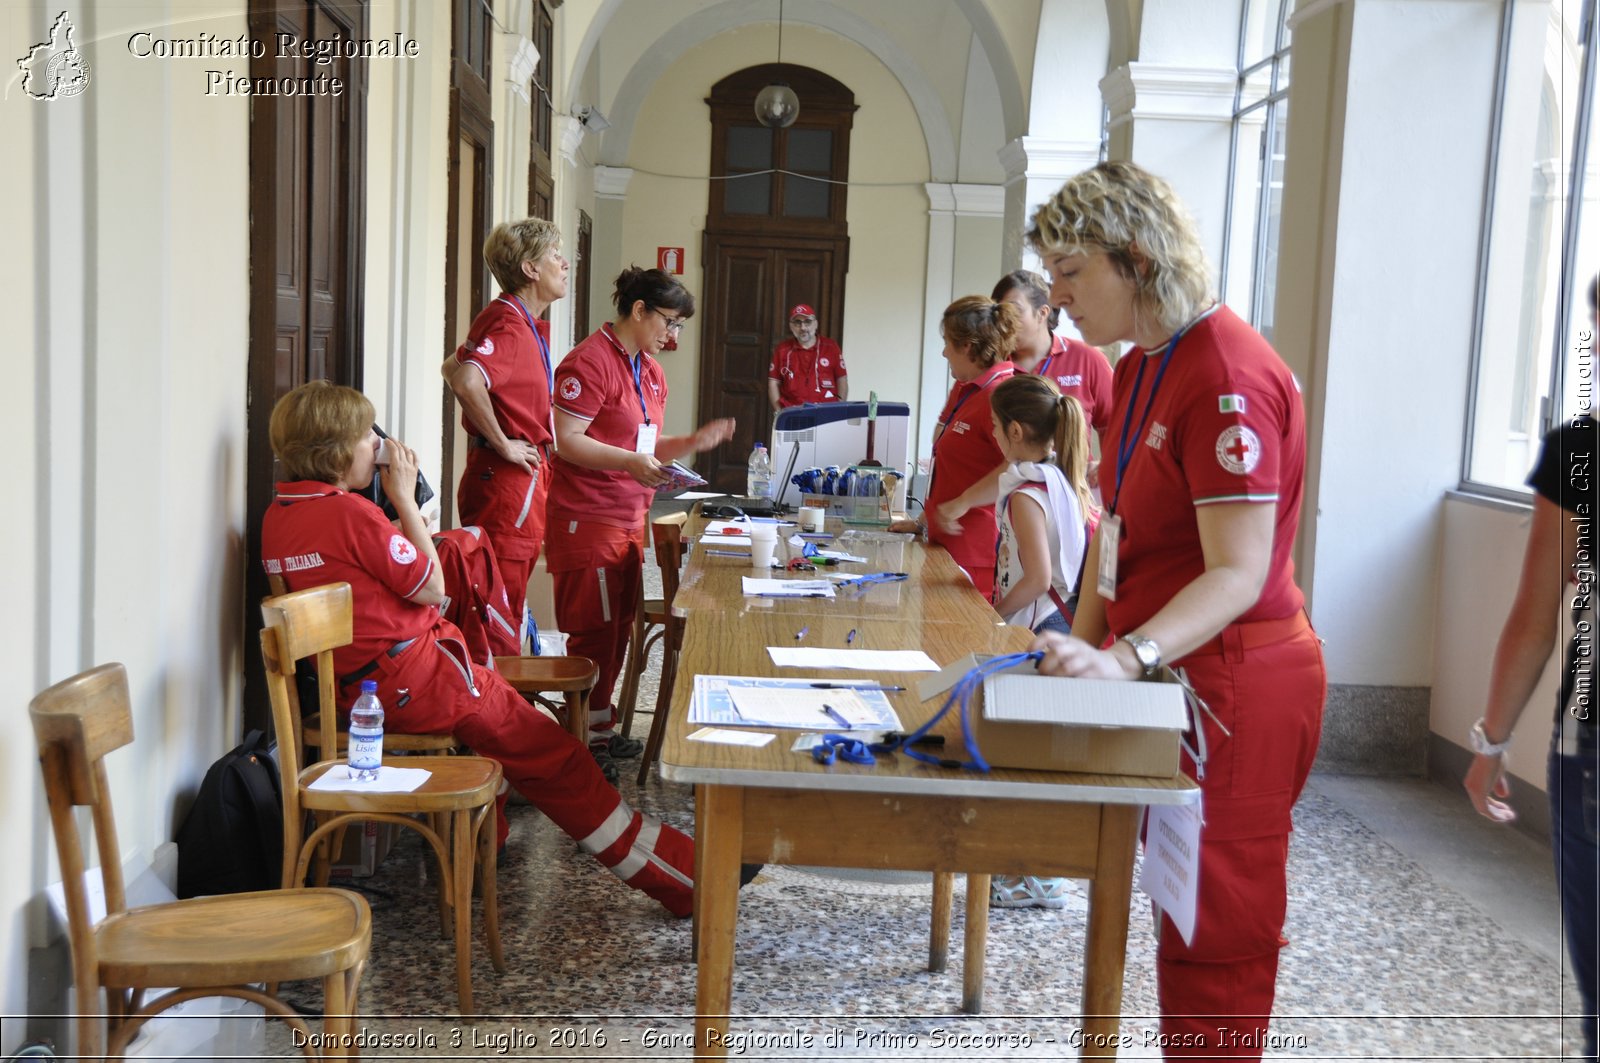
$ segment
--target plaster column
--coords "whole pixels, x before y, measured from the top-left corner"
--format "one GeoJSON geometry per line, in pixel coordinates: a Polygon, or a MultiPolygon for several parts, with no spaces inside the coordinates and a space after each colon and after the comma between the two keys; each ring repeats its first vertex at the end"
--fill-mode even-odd
{"type": "MultiPolygon", "coordinates": [[[[581,122],[573,116],[556,113],[553,117],[552,138],[555,157],[553,164],[556,169],[551,215],[562,232],[564,254],[571,260],[575,252],[578,224],[578,209],[575,191],[580,174],[579,149],[585,130],[581,122]]],[[[568,298],[557,300],[550,308],[551,330],[554,357],[561,357],[582,338],[574,335],[573,294],[569,289],[568,298]]]]}
{"type": "Polygon", "coordinates": [[[1002,272],[1023,268],[1043,273],[1040,261],[1027,246],[1024,237],[1037,207],[1051,198],[1069,178],[1099,162],[1099,141],[1068,141],[1022,136],[1008,143],[998,154],[1006,172],[1004,242],[1002,253],[1002,272]]]}
{"type": "Polygon", "coordinates": [[[1199,224],[1205,249],[1214,268],[1221,260],[1228,189],[1227,175],[1236,71],[1232,67],[1188,66],[1134,61],[1115,69],[1099,83],[1109,111],[1110,158],[1130,160],[1170,181],[1199,224]]]}
{"type": "Polygon", "coordinates": [[[591,320],[598,321],[608,319],[612,314],[612,284],[623,265],[622,241],[627,190],[635,171],[631,168],[607,166],[594,167],[595,213],[593,221],[590,279],[591,320]]]}

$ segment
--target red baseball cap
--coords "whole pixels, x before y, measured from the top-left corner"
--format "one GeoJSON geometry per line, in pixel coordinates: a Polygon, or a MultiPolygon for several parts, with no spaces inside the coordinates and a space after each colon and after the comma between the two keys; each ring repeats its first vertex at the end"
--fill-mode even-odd
{"type": "Polygon", "coordinates": [[[801,318],[816,319],[817,315],[814,309],[808,304],[801,303],[794,306],[791,310],[788,316],[790,320],[801,318]]]}

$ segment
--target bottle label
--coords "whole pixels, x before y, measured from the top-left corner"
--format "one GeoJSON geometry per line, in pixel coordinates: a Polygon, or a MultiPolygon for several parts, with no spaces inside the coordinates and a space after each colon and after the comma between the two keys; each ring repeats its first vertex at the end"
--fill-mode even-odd
{"type": "Polygon", "coordinates": [[[358,771],[376,770],[380,767],[382,758],[383,734],[381,729],[369,731],[363,729],[351,728],[347,763],[351,768],[358,771]]]}

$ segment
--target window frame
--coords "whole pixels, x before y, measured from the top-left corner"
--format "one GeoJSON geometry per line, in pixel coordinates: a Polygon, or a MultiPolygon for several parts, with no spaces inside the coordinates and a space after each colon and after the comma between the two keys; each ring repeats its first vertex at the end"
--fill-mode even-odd
{"type": "MultiPolygon", "coordinates": [[[[1552,330],[1551,365],[1537,423],[1537,436],[1542,439],[1563,414],[1569,351],[1575,338],[1568,333],[1580,287],[1577,254],[1585,193],[1584,180],[1595,113],[1600,107],[1595,98],[1597,58],[1597,14],[1595,5],[1586,3],[1576,37],[1583,56],[1579,74],[1578,111],[1574,118],[1569,164],[1564,175],[1567,200],[1561,221],[1561,253],[1555,293],[1558,326],[1552,330]]],[[[1502,6],[1480,228],[1473,309],[1472,340],[1458,489],[1465,494],[1526,504],[1534,491],[1523,484],[1513,487],[1472,478],[1481,375],[1484,369],[1485,333],[1498,181],[1510,69],[1510,55],[1517,0],[1503,0],[1502,6]]]]}

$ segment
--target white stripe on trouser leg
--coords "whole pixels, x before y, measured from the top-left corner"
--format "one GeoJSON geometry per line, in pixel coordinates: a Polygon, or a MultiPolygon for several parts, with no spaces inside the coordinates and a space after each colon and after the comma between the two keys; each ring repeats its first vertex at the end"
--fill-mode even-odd
{"type": "Polygon", "coordinates": [[[591,855],[599,854],[612,846],[620,839],[631,824],[635,813],[625,802],[619,800],[617,806],[591,834],[579,840],[580,849],[591,855]]]}
{"type": "Polygon", "coordinates": [[[645,867],[660,835],[660,822],[650,818],[645,818],[640,830],[625,857],[610,869],[619,879],[626,882],[645,867]]]}
{"type": "Polygon", "coordinates": [[[645,816],[639,833],[632,845],[627,856],[610,870],[622,881],[628,882],[648,866],[654,866],[661,874],[687,888],[693,888],[692,877],[684,873],[656,853],[655,848],[660,837],[662,826],[660,822],[649,816],[645,816]]]}
{"type": "Polygon", "coordinates": [[[596,569],[598,580],[598,586],[603,622],[609,624],[612,620],[612,614],[606,570],[603,566],[596,569]]]}

